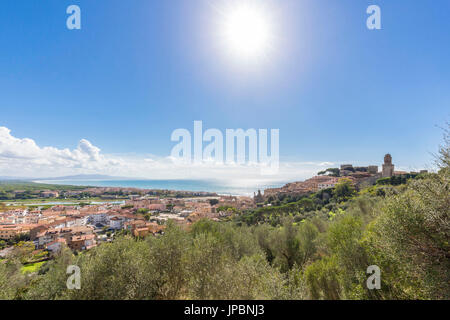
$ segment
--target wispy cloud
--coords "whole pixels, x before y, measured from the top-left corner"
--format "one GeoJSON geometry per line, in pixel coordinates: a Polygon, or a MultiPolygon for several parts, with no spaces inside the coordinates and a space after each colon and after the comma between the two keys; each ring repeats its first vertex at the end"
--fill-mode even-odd
{"type": "Polygon", "coordinates": [[[101,174],[148,179],[214,179],[228,181],[239,182],[244,185],[257,182],[262,183],[292,181],[308,178],[324,168],[332,166],[333,162],[281,162],[278,175],[271,176],[261,176],[260,167],[256,164],[232,165],[208,161],[194,164],[181,164],[168,157],[149,156],[136,154],[130,155],[119,155],[103,154],[100,148],[85,139],[80,140],[76,149],[60,149],[53,147],[39,147],[34,140],[29,138],[18,138],[13,136],[10,129],[0,126],[0,175],[6,176],[33,177],[39,178],[78,174],[101,174]]]}

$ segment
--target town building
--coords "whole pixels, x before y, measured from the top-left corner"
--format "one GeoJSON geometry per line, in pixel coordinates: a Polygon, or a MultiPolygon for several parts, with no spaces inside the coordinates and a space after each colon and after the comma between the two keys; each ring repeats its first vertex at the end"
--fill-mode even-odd
{"type": "Polygon", "coordinates": [[[382,167],[382,178],[391,177],[394,175],[394,166],[392,163],[392,157],[390,154],[386,154],[384,158],[384,163],[382,167]]]}

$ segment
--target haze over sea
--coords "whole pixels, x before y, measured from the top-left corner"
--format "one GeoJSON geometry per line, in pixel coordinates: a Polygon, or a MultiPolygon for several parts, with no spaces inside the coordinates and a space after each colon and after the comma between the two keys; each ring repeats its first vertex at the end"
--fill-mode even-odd
{"type": "Polygon", "coordinates": [[[157,189],[183,191],[195,191],[214,192],[223,195],[243,195],[250,196],[259,189],[262,190],[269,188],[281,187],[285,183],[273,184],[275,183],[255,182],[244,182],[240,181],[235,183],[229,182],[210,180],[44,180],[33,181],[35,182],[67,185],[84,186],[107,187],[139,188],[141,189],[157,189]]]}

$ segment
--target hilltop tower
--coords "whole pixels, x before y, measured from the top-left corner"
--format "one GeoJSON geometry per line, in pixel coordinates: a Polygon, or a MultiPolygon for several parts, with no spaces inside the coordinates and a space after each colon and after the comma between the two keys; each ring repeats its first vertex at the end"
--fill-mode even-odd
{"type": "Polygon", "coordinates": [[[260,191],[259,189],[257,194],[254,193],[254,203],[257,204],[262,203],[264,202],[264,198],[262,194],[261,193],[261,189],[260,191]]]}
{"type": "Polygon", "coordinates": [[[384,158],[384,163],[382,167],[382,177],[384,178],[388,177],[392,177],[394,173],[394,166],[392,163],[392,157],[390,154],[386,154],[384,158]]]}

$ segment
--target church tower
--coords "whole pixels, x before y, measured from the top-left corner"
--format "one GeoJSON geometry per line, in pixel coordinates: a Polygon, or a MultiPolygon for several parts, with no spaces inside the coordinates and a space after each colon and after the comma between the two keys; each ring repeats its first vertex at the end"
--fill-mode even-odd
{"type": "Polygon", "coordinates": [[[384,158],[384,163],[382,167],[382,177],[384,178],[388,177],[392,177],[394,173],[394,166],[392,163],[392,157],[390,154],[386,154],[384,158]]]}
{"type": "Polygon", "coordinates": [[[258,190],[258,194],[254,195],[254,202],[255,204],[259,204],[264,202],[264,198],[261,192],[261,190],[258,190]]]}

